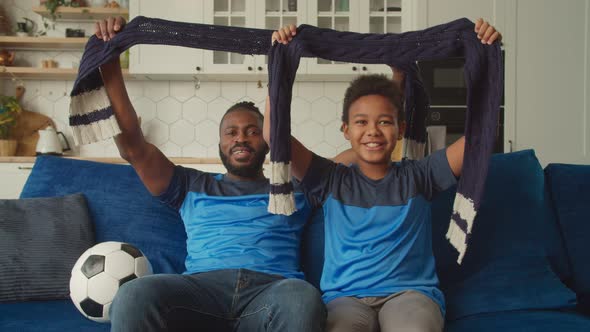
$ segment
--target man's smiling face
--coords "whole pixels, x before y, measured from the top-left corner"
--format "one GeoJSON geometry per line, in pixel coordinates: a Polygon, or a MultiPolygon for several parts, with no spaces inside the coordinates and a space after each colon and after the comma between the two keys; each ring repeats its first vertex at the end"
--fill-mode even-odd
{"type": "Polygon", "coordinates": [[[229,174],[235,177],[245,179],[256,179],[262,176],[262,166],[269,149],[262,135],[262,120],[260,116],[251,110],[241,108],[228,113],[223,117],[220,129],[220,138],[219,151],[221,159],[229,174]]]}

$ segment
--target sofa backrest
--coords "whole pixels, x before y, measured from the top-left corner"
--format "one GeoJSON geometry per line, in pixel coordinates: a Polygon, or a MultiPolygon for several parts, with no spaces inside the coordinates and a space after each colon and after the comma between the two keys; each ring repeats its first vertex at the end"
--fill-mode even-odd
{"type": "Polygon", "coordinates": [[[569,285],[577,294],[580,307],[585,313],[590,314],[590,165],[550,164],[545,169],[547,184],[550,189],[551,196],[567,251],[572,273],[569,285]]]}
{"type": "MultiPolygon", "coordinates": [[[[21,198],[60,196],[73,193],[83,193],[87,199],[90,215],[94,224],[97,242],[116,241],[131,243],[144,252],[152,264],[155,273],[184,273],[184,262],[186,255],[186,234],[181,218],[176,211],[151,196],[131,166],[102,163],[49,156],[39,156],[21,194],[21,198]]],[[[302,250],[303,270],[311,283],[318,287],[323,264],[323,215],[319,209],[313,218],[313,223],[308,224],[304,231],[305,246],[302,250]]]]}
{"type": "Polygon", "coordinates": [[[527,309],[549,309],[575,306],[575,295],[560,281],[569,278],[570,272],[566,253],[545,184],[543,171],[532,149],[511,153],[494,155],[491,159],[483,201],[475,220],[472,234],[469,238],[468,251],[461,266],[456,263],[457,252],[451,247],[445,237],[451,213],[454,188],[439,194],[432,202],[433,236],[433,248],[442,289],[447,301],[447,319],[454,319],[485,312],[527,309]]]}
{"type": "Polygon", "coordinates": [[[155,273],[184,273],[184,262],[186,255],[186,233],[178,212],[154,198],[148,192],[131,166],[102,163],[48,156],[39,156],[21,194],[21,198],[61,196],[76,193],[83,193],[87,200],[89,212],[95,229],[96,242],[113,241],[127,242],[139,248],[149,258],[155,273]]]}

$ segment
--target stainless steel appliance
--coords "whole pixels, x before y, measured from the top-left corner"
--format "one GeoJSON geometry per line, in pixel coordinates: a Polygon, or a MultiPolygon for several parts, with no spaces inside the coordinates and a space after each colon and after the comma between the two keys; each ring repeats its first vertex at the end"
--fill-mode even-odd
{"type": "MultiPolygon", "coordinates": [[[[467,109],[466,104],[467,90],[464,78],[464,64],[465,62],[463,58],[450,58],[446,59],[438,60],[419,61],[418,65],[423,82],[429,96],[431,106],[427,113],[426,126],[442,126],[446,127],[446,137],[437,137],[438,140],[444,139],[444,145],[447,146],[455,141],[463,135],[465,130],[465,118],[467,109]]],[[[504,151],[503,147],[504,135],[504,98],[502,97],[500,109],[497,136],[494,147],[494,152],[499,153],[504,151]]],[[[427,131],[440,133],[445,131],[427,131]]],[[[502,56],[504,59],[504,52],[502,56]]],[[[432,151],[425,151],[428,153],[432,151]]]]}

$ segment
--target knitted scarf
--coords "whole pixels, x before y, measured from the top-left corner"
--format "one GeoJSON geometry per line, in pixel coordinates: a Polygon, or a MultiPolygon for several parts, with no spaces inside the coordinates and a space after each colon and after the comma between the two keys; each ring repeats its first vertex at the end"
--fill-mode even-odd
{"type": "Polygon", "coordinates": [[[301,57],[317,57],[335,61],[371,64],[387,64],[401,68],[406,72],[405,105],[407,128],[405,135],[407,155],[414,158],[423,157],[425,137],[425,119],[428,106],[428,98],[418,77],[415,62],[419,60],[463,56],[465,60],[465,79],[468,90],[465,131],[466,141],[462,175],[459,181],[447,237],[453,246],[459,251],[458,262],[462,261],[473,226],[473,222],[480,205],[490,157],[493,147],[502,90],[500,49],[498,43],[490,46],[481,44],[474,32],[474,24],[465,18],[423,30],[398,34],[368,34],[342,32],[305,25],[298,26],[297,36],[287,45],[270,45],[272,30],[231,27],[177,22],[139,16],[129,22],[122,31],[106,43],[93,36],[87,44],[71,94],[70,123],[77,144],[85,144],[113,137],[120,132],[98,68],[135,44],[154,44],[171,45],[248,54],[269,54],[269,94],[273,116],[271,120],[271,187],[269,212],[288,215],[295,212],[290,172],[290,108],[293,84],[301,57]]]}

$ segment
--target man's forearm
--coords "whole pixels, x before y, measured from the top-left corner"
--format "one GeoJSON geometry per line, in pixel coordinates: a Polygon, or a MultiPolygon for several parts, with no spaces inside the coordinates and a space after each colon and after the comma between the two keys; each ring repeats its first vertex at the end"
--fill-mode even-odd
{"type": "Polygon", "coordinates": [[[114,114],[121,130],[121,134],[114,138],[122,157],[126,159],[131,158],[138,154],[144,148],[146,143],[142,133],[137,115],[132,105],[126,90],[119,60],[116,59],[100,67],[106,91],[109,97],[114,114]]]}

